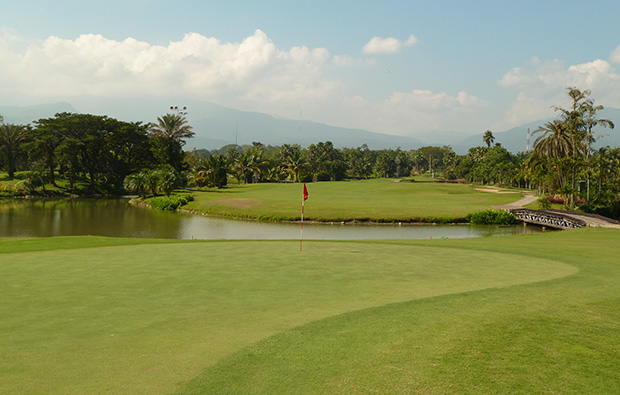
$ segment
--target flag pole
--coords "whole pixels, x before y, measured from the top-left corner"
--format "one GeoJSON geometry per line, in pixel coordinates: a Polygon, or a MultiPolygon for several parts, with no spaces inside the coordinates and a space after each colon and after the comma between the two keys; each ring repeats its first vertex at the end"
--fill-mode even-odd
{"type": "Polygon", "coordinates": [[[304,182],[303,189],[302,201],[301,214],[301,221],[300,242],[300,252],[302,251],[303,245],[303,229],[304,213],[305,201],[308,197],[308,193],[307,188],[305,183],[304,182]]]}

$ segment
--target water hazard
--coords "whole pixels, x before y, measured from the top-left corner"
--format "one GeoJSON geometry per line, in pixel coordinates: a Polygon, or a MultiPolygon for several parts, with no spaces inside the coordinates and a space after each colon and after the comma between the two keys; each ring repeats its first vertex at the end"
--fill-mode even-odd
{"type": "MultiPolygon", "coordinates": [[[[69,235],[94,235],[116,237],[158,238],[181,239],[300,239],[300,224],[278,223],[271,223],[222,219],[182,213],[168,212],[133,206],[128,203],[128,199],[16,199],[0,201],[0,237],[43,237],[69,235]]],[[[418,239],[441,238],[467,238],[508,235],[541,232],[541,227],[526,226],[420,225],[362,225],[316,224],[304,223],[303,239],[345,240],[350,239],[418,239]]]]}

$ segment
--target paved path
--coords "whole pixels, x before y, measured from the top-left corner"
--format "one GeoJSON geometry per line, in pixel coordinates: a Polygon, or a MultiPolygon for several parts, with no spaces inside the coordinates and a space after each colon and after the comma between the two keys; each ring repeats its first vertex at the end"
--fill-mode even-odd
{"type": "Polygon", "coordinates": [[[576,214],[571,212],[568,216],[585,221],[588,227],[598,227],[609,228],[620,229],[620,225],[609,222],[602,218],[588,216],[576,214]]]}
{"type": "Polygon", "coordinates": [[[495,209],[502,209],[507,210],[519,208],[523,208],[526,205],[534,202],[539,199],[538,198],[538,197],[532,194],[527,194],[517,201],[509,204],[491,206],[495,209]]]}

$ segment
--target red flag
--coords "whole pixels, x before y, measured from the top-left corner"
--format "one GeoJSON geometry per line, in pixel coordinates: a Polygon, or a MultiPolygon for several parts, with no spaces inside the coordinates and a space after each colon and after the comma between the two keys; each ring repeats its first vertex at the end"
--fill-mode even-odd
{"type": "Polygon", "coordinates": [[[307,188],[305,183],[304,182],[303,193],[303,201],[307,200],[308,198],[308,193],[307,188]]]}

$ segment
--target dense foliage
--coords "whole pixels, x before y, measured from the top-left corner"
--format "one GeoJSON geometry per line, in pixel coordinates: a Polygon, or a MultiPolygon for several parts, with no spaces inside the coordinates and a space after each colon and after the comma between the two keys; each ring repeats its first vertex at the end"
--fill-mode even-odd
{"type": "Polygon", "coordinates": [[[474,224],[485,225],[508,225],[517,224],[518,220],[515,215],[507,211],[503,210],[490,209],[470,214],[466,216],[466,220],[474,224]]]}
{"type": "Polygon", "coordinates": [[[4,186],[3,194],[26,194],[60,187],[64,192],[84,194],[133,192],[142,195],[163,193],[169,195],[173,189],[187,185],[199,188],[223,188],[233,179],[238,183],[336,181],[347,179],[388,178],[427,174],[435,178],[534,189],[540,194],[556,198],[568,208],[579,207],[613,217],[620,217],[620,148],[592,148],[598,126],[613,128],[613,122],[596,117],[602,106],[595,104],[588,91],[567,88],[571,104],[569,109],[557,108],[561,118],[538,128],[533,151],[514,154],[497,144],[491,130],[485,132],[480,146],[470,148],[466,155],[456,155],[450,146],[428,146],[408,151],[397,149],[370,150],[366,145],[355,148],[336,148],[329,140],[304,147],[294,144],[266,146],[258,141],[245,146],[230,145],[211,151],[205,149],[184,151],[185,140],[195,135],[182,112],[163,115],[154,123],[127,123],[103,116],[62,113],[52,118],[41,119],[28,126],[0,124],[0,165],[8,174],[9,180],[20,176],[24,182],[4,186]]]}
{"type": "Polygon", "coordinates": [[[194,199],[192,195],[175,195],[173,196],[164,196],[158,197],[151,199],[150,203],[151,207],[156,208],[162,210],[176,210],[178,207],[183,206],[194,199]]]}

